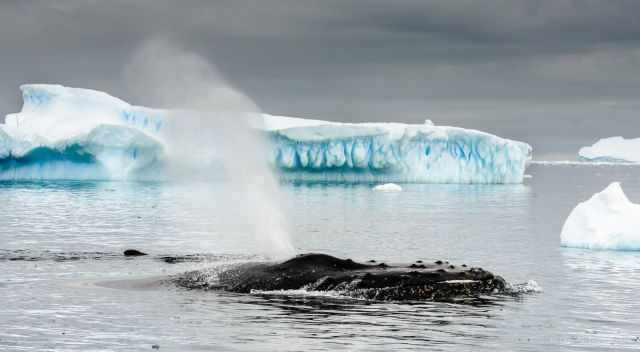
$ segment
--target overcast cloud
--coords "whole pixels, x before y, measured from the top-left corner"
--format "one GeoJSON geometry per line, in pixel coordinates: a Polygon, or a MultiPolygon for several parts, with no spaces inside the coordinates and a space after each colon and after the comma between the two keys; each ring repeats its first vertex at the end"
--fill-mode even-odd
{"type": "Polygon", "coordinates": [[[145,104],[145,97],[132,94],[127,88],[122,73],[134,50],[150,37],[168,36],[215,63],[226,78],[268,113],[345,121],[385,121],[418,122],[430,117],[435,123],[475,128],[532,143],[539,158],[573,158],[579,146],[609,135],[640,137],[640,1],[551,0],[547,1],[490,1],[346,0],[167,1],[163,0],[65,1],[0,0],[0,111],[2,115],[20,110],[19,83],[54,83],[103,90],[133,103],[145,104]]]}

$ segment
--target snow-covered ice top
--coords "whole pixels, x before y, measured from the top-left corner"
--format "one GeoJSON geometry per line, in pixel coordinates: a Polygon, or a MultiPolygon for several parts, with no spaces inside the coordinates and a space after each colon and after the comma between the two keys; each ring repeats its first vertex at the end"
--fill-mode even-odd
{"type": "Polygon", "coordinates": [[[108,124],[132,127],[152,136],[159,135],[167,122],[167,111],[131,105],[106,93],[88,89],[64,87],[60,85],[38,84],[27,84],[20,87],[23,98],[23,106],[20,113],[7,115],[3,126],[6,132],[26,138],[39,138],[41,142],[55,142],[87,132],[101,124],[108,124]]]}
{"type": "Polygon", "coordinates": [[[588,200],[577,205],[570,214],[564,224],[561,234],[561,246],[570,247],[596,249],[623,250],[640,250],[640,205],[632,203],[626,196],[618,182],[614,182],[601,192],[595,194],[588,200]]]}
{"type": "MultiPolygon", "coordinates": [[[[268,159],[284,179],[293,180],[345,181],[354,182],[435,182],[458,183],[521,183],[527,162],[531,157],[531,148],[528,144],[502,138],[483,132],[454,127],[436,126],[429,120],[422,124],[384,123],[342,123],[262,114],[249,116],[248,125],[265,131],[271,142],[268,159]]],[[[20,113],[7,115],[5,124],[0,127],[0,178],[15,177],[29,172],[16,173],[16,168],[38,163],[38,170],[48,170],[45,164],[49,161],[77,163],[75,157],[69,157],[68,153],[84,153],[92,156],[84,161],[101,165],[108,159],[111,165],[118,165],[112,161],[126,154],[134,163],[127,162],[128,170],[145,169],[151,164],[160,164],[173,146],[166,137],[172,130],[179,127],[179,119],[172,119],[180,111],[168,111],[132,105],[105,93],[88,89],[70,88],[57,85],[34,84],[21,86],[24,103],[20,113]],[[95,129],[106,131],[116,141],[121,133],[127,143],[117,148],[101,139],[89,138],[96,135],[95,129]],[[37,160],[32,151],[44,148],[56,155],[55,160],[37,160]],[[153,148],[141,148],[137,139],[144,140],[143,145],[153,144],[153,148]]],[[[114,176],[110,170],[105,177],[123,177],[121,172],[114,176]]],[[[44,171],[32,177],[48,178],[44,171]]],[[[202,155],[209,155],[204,149],[202,155]]]]}
{"type": "Polygon", "coordinates": [[[282,116],[278,116],[267,114],[262,114],[262,116],[258,117],[261,121],[260,120],[261,125],[255,125],[256,128],[260,128],[266,131],[272,131],[281,130],[294,127],[312,127],[316,126],[334,124],[339,124],[332,122],[327,121],[312,119],[307,119],[292,117],[282,116]]]}
{"type": "Polygon", "coordinates": [[[631,162],[640,163],[640,138],[626,139],[620,136],[601,139],[591,146],[582,147],[579,151],[579,158],[590,161],[598,161],[631,162]]]}

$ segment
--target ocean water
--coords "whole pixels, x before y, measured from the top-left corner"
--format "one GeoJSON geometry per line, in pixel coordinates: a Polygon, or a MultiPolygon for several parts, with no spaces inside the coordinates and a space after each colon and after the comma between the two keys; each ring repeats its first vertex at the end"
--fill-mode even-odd
{"type": "Polygon", "coordinates": [[[535,279],[542,291],[471,305],[440,303],[408,304],[370,302],[299,295],[250,295],[185,290],[170,286],[128,287],[127,282],[156,278],[193,269],[260,259],[258,242],[245,223],[252,206],[235,203],[223,184],[104,182],[1,182],[0,192],[0,351],[114,351],[151,350],[157,344],[161,351],[262,350],[295,351],[353,350],[526,351],[640,350],[640,252],[591,251],[559,247],[560,226],[573,207],[613,181],[620,181],[631,201],[640,202],[640,166],[531,165],[527,172],[532,176],[519,185],[403,185],[403,193],[371,192],[372,185],[316,184],[282,184],[293,244],[299,252],[324,252],[357,260],[373,259],[391,262],[438,259],[484,267],[516,284],[535,279]],[[162,255],[197,254],[207,260],[170,264],[158,259],[162,255]],[[138,258],[124,258],[119,254],[126,248],[136,248],[152,255],[138,258]]]}

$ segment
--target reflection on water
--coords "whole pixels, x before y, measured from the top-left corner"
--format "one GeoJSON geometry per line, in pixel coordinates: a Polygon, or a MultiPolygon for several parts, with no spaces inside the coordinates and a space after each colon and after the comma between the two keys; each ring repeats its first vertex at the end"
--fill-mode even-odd
{"type": "Polygon", "coordinates": [[[505,297],[470,305],[439,303],[411,304],[379,303],[303,296],[251,295],[186,290],[165,285],[143,290],[106,287],[98,282],[159,277],[210,266],[253,260],[259,248],[243,230],[243,205],[217,202],[224,185],[96,182],[0,182],[0,350],[139,350],[158,344],[162,350],[400,350],[483,351],[636,350],[640,348],[640,303],[634,298],[640,287],[640,253],[579,250],[559,247],[561,225],[573,206],[614,181],[621,181],[631,201],[640,201],[640,168],[534,165],[526,172],[533,175],[522,185],[403,185],[403,193],[371,192],[372,185],[283,184],[293,225],[295,246],[301,251],[319,251],[360,260],[374,259],[395,262],[438,259],[484,267],[515,283],[535,279],[545,291],[516,298],[505,297]],[[119,254],[129,247],[151,253],[148,257],[125,259],[119,254]],[[197,260],[164,261],[161,257],[201,253],[197,260]]]}
{"type": "Polygon", "coordinates": [[[566,287],[574,292],[569,299],[563,300],[567,305],[567,323],[566,330],[571,339],[569,345],[579,349],[590,347],[609,348],[605,340],[622,341],[631,344],[635,343],[635,348],[640,348],[640,302],[633,298],[638,289],[640,276],[640,253],[612,251],[593,251],[567,248],[562,250],[567,278],[566,287]]]}
{"type": "Polygon", "coordinates": [[[474,306],[439,303],[409,305],[405,304],[388,304],[330,300],[314,298],[293,300],[285,297],[278,297],[246,299],[245,304],[253,304],[256,309],[267,309],[270,313],[245,317],[247,323],[259,322],[268,323],[276,317],[280,323],[295,326],[302,329],[310,338],[320,340],[331,340],[335,344],[341,344],[345,346],[356,343],[367,345],[372,343],[386,349],[411,346],[420,347],[426,343],[445,345],[482,345],[494,338],[495,328],[491,322],[499,308],[491,305],[482,306],[478,305],[474,306]]]}

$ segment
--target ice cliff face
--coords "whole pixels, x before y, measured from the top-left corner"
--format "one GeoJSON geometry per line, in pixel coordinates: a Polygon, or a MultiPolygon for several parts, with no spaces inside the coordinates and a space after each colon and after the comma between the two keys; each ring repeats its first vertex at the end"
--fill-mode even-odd
{"type": "Polygon", "coordinates": [[[531,147],[524,143],[504,139],[482,132],[452,127],[426,125],[412,125],[388,123],[368,123],[364,124],[330,124],[306,127],[293,127],[272,131],[274,146],[271,160],[282,172],[283,177],[287,179],[321,180],[355,182],[413,182],[438,183],[522,183],[524,171],[531,154],[531,147]]]}
{"type": "MultiPolygon", "coordinates": [[[[502,138],[478,131],[432,124],[412,125],[396,123],[376,123],[348,124],[268,115],[251,118],[250,124],[266,133],[271,142],[271,150],[267,151],[271,163],[284,179],[353,182],[434,182],[457,183],[522,183],[526,162],[531,158],[531,147],[527,144],[502,138]]],[[[162,178],[162,166],[168,162],[166,151],[173,147],[166,137],[166,132],[179,127],[179,121],[171,119],[168,111],[135,106],[102,92],[54,85],[22,85],[24,105],[20,113],[7,115],[5,124],[0,126],[0,179],[46,179],[50,178],[101,179],[162,178]]]]}

